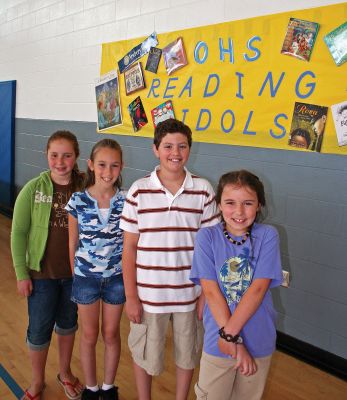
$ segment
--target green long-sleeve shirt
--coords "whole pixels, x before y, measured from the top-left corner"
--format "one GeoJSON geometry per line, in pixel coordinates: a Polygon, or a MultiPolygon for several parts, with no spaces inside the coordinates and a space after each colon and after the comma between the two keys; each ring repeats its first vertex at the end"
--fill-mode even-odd
{"type": "Polygon", "coordinates": [[[47,240],[53,193],[53,184],[50,177],[50,171],[45,171],[38,176],[27,183],[20,192],[17,198],[14,209],[11,236],[11,247],[13,263],[18,281],[30,278],[29,269],[40,271],[40,263],[44,255],[47,240]]]}

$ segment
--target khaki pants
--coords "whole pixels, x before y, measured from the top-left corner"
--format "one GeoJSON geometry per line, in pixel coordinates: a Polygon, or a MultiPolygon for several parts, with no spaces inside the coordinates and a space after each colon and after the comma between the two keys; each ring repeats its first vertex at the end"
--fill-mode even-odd
{"type": "Polygon", "coordinates": [[[197,320],[197,312],[195,310],[188,312],[166,313],[158,314],[143,312],[142,320],[141,324],[130,323],[130,333],[128,339],[128,344],[134,361],[137,365],[146,370],[149,375],[160,375],[164,368],[164,359],[167,329],[170,321],[172,322],[175,358],[175,362],[178,367],[189,370],[194,368],[198,365],[201,352],[203,333],[203,328],[202,321],[197,320]]]}
{"type": "Polygon", "coordinates": [[[210,355],[203,352],[200,364],[199,382],[195,385],[195,392],[197,396],[197,400],[260,400],[262,396],[264,389],[271,361],[271,355],[263,358],[255,358],[258,370],[254,375],[247,377],[232,369],[237,361],[233,359],[227,359],[210,355]]]}

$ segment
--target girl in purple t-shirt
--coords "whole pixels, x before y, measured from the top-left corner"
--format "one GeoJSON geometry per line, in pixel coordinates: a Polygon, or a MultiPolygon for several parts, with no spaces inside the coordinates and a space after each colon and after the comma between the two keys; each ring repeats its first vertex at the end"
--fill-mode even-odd
{"type": "Polygon", "coordinates": [[[282,277],[278,232],[271,226],[257,223],[261,208],[265,206],[265,197],[263,184],[258,177],[247,171],[243,170],[227,173],[220,178],[216,195],[216,200],[224,221],[214,226],[202,229],[197,233],[191,276],[193,282],[201,285],[207,301],[203,316],[205,330],[203,354],[201,358],[199,380],[195,387],[197,399],[240,400],[256,400],[261,398],[269,369],[272,354],[275,350],[276,336],[275,322],[276,314],[269,289],[281,285],[282,277]]]}

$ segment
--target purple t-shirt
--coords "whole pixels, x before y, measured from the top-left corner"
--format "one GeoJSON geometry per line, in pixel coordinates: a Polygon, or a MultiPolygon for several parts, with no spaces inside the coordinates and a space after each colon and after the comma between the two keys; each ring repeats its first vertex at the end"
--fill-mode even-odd
{"type": "MultiPolygon", "coordinates": [[[[254,280],[258,278],[267,278],[272,280],[269,288],[279,286],[282,282],[282,274],[278,233],[274,227],[267,225],[254,223],[251,236],[243,245],[234,245],[223,235],[223,225],[220,223],[211,227],[201,229],[196,236],[195,247],[190,278],[195,284],[200,284],[200,279],[204,279],[217,281],[232,314],[233,313],[243,294],[254,280]]],[[[271,294],[268,289],[263,300],[257,310],[244,326],[240,333],[248,350],[253,357],[264,357],[274,353],[276,341],[276,332],[275,325],[276,313],[273,306],[271,294]]],[[[204,351],[209,354],[220,357],[230,357],[219,351],[218,344],[219,328],[207,304],[204,309],[203,321],[205,330],[204,341],[204,351]]]]}

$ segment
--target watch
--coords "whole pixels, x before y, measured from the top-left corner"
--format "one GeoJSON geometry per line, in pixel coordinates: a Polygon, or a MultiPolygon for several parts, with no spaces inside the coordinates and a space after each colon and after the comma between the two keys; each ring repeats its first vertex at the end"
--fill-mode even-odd
{"type": "Polygon", "coordinates": [[[233,336],[233,335],[225,333],[224,328],[223,326],[222,328],[220,328],[218,332],[220,337],[228,342],[234,343],[237,344],[242,344],[243,342],[243,340],[241,336],[239,335],[238,334],[233,336]]]}

